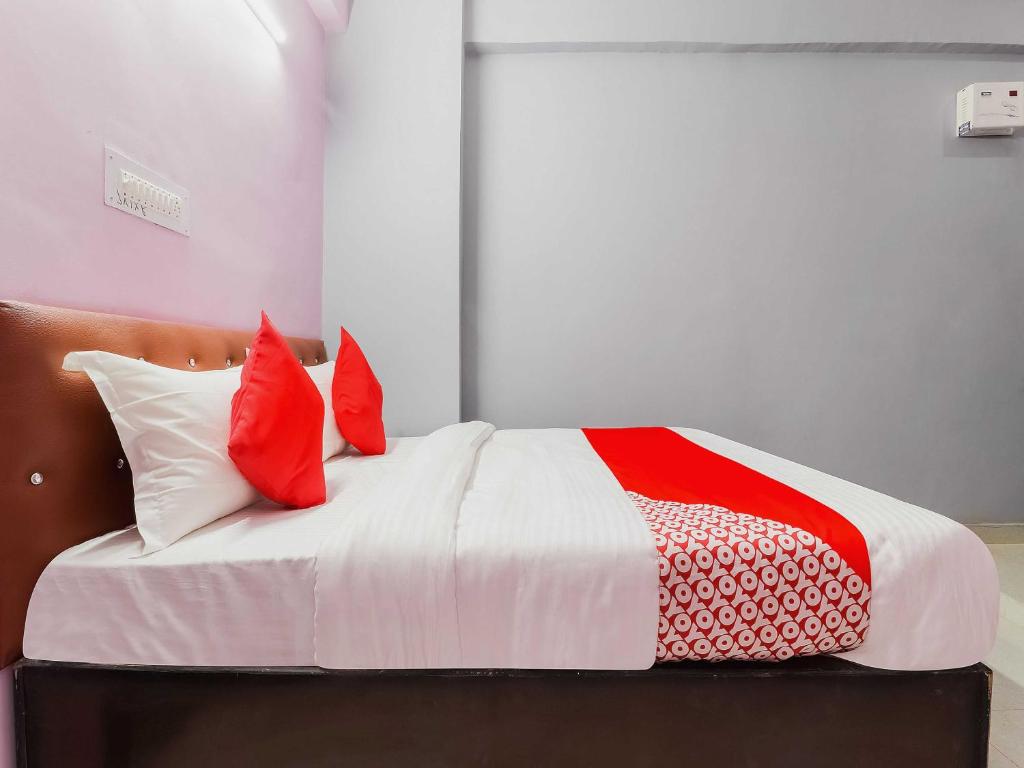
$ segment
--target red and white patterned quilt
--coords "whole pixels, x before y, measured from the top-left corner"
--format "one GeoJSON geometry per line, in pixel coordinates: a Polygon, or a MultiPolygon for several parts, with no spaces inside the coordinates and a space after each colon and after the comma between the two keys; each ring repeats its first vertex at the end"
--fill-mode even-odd
{"type": "Polygon", "coordinates": [[[743,659],[782,660],[795,656],[852,650],[863,642],[870,623],[870,567],[863,535],[837,512],[788,486],[695,444],[673,431],[664,428],[584,429],[585,436],[622,485],[647,524],[656,542],[660,583],[657,657],[658,661],[743,659]]]}

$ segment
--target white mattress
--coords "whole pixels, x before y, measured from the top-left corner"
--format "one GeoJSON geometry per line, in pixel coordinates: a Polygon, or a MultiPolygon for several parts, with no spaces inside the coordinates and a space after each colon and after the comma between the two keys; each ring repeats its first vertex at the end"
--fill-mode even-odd
{"type": "MultiPolygon", "coordinates": [[[[654,662],[656,583],[654,546],[640,518],[578,430],[492,431],[476,423],[445,428],[426,438],[392,439],[385,457],[344,456],[327,463],[328,503],[310,511],[282,512],[267,504],[241,511],[196,532],[163,551],[139,558],[143,542],[133,529],[111,533],[62,553],[45,570],[31,598],[24,651],[29,658],[119,664],[366,667],[558,667],[639,669],[654,662]]],[[[942,516],[708,433],[679,429],[686,437],[781,481],[832,507],[859,528],[867,543],[872,568],[872,620],[866,641],[846,657],[863,664],[892,669],[936,669],[967,665],[983,659],[994,641],[999,590],[993,562],[984,545],[966,528],[942,516]]]]}

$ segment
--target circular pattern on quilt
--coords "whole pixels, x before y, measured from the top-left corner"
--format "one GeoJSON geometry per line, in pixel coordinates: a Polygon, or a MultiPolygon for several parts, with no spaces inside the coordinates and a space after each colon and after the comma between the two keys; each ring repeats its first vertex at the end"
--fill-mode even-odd
{"type": "Polygon", "coordinates": [[[733,512],[723,507],[655,500],[630,491],[629,495],[653,533],[659,556],[659,594],[658,661],[687,660],[782,660],[796,656],[847,651],[863,643],[869,624],[870,589],[831,546],[806,530],[752,515],[733,512]]]}

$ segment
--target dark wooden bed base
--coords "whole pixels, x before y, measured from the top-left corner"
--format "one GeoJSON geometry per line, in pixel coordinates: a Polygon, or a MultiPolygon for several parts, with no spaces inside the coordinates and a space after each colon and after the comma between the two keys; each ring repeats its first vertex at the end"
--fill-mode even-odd
{"type": "MultiPolygon", "coordinates": [[[[15,669],[18,760],[22,768],[148,766],[492,766],[700,766],[704,768],[810,766],[969,768],[985,765],[990,709],[990,672],[982,665],[944,672],[898,673],[864,669],[829,657],[780,663],[672,664],[641,672],[420,671],[398,672],[333,672],[316,669],[192,669],[102,666],[22,660],[15,669]]],[[[34,583],[48,561],[64,549],[133,521],[132,477],[109,417],[91,382],[82,374],[61,371],[63,355],[74,349],[101,349],[183,369],[208,370],[241,364],[252,334],[0,301],[0,351],[6,364],[0,386],[0,667],[19,658],[26,610],[34,583]]],[[[321,340],[291,338],[292,349],[305,365],[327,359],[321,340]]]]}
{"type": "Polygon", "coordinates": [[[986,766],[991,672],[982,665],[950,671],[910,673],[866,669],[826,656],[777,663],[676,663],[641,672],[427,671],[327,671],[315,668],[180,668],[103,666],[22,660],[14,669],[19,768],[203,766],[368,766],[487,766],[491,768],[549,766],[815,768],[972,768],[986,766]]]}

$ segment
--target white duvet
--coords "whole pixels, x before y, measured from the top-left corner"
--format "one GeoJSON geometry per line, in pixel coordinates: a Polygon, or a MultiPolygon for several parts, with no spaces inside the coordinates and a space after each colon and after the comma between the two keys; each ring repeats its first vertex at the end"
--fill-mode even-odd
{"type": "MultiPolygon", "coordinates": [[[[267,504],[239,512],[189,536],[163,551],[140,558],[141,541],[133,529],[107,535],[64,552],[48,566],[32,595],[24,649],[30,658],[124,664],[221,665],[318,665],[331,668],[536,668],[643,669],[654,663],[658,616],[657,552],[646,523],[579,429],[495,431],[491,425],[474,422],[442,428],[428,437],[391,441],[385,457],[346,456],[327,465],[328,502],[318,509],[275,514],[267,504]]],[[[951,668],[978,662],[994,642],[999,590],[994,565],[985,545],[963,526],[925,510],[702,431],[679,429],[686,438],[778,480],[828,505],[857,526],[867,542],[872,572],[871,624],[864,644],[843,656],[867,666],[907,670],[951,668]]]]}

